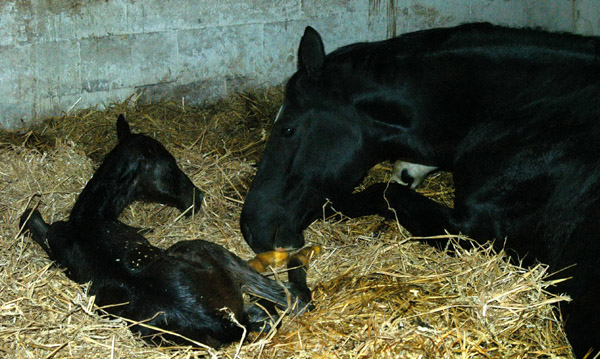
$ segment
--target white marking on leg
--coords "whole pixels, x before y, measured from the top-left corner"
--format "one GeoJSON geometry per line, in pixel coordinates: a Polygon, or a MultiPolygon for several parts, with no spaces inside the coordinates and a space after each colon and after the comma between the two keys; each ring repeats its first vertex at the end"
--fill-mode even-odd
{"type": "Polygon", "coordinates": [[[423,165],[402,161],[396,161],[394,165],[392,179],[398,183],[406,186],[410,186],[411,189],[415,189],[423,180],[426,176],[437,169],[437,167],[423,165]],[[403,171],[407,171],[404,173],[413,179],[412,183],[408,183],[403,180],[402,175],[403,171]]]}

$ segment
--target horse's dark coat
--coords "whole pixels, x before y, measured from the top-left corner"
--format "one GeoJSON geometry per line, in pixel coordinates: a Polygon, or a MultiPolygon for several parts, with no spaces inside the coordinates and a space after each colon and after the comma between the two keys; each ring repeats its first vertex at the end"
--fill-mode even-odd
{"type": "Polygon", "coordinates": [[[387,41],[349,45],[325,56],[319,34],[308,27],[299,47],[299,68],[286,85],[286,96],[242,211],[241,226],[245,239],[256,252],[279,247],[297,248],[303,245],[302,230],[317,218],[327,197],[335,208],[353,217],[375,213],[394,218],[383,195],[387,184],[376,184],[357,194],[351,193],[369,168],[382,160],[400,160],[437,167],[453,172],[456,192],[454,209],[440,205],[405,187],[391,183],[385,195],[403,226],[417,236],[462,232],[482,241],[494,239],[530,262],[536,259],[549,264],[551,272],[576,264],[560,274],[574,277],[555,289],[560,292],[566,291],[574,301],[562,307],[568,335],[578,357],[592,347],[600,349],[600,311],[596,310],[600,296],[600,156],[600,38],[506,28],[483,24],[469,24],[451,28],[434,29],[407,34],[387,41]]]}
{"type": "MultiPolygon", "coordinates": [[[[153,246],[133,228],[118,221],[118,216],[125,207],[136,199],[164,202],[184,210],[199,210],[203,199],[201,192],[178,167],[174,158],[158,141],[140,134],[131,134],[127,123],[121,116],[117,122],[119,143],[109,154],[77,199],[68,220],[46,224],[37,210],[28,210],[21,216],[21,223],[56,263],[67,270],[67,275],[76,282],[82,283],[91,281],[90,294],[95,295],[97,306],[106,306],[106,312],[176,333],[161,337],[186,344],[184,337],[216,347],[240,339],[244,330],[228,318],[231,312],[240,324],[259,329],[269,315],[275,315],[273,305],[287,309],[289,299],[286,291],[291,293],[291,300],[298,300],[297,314],[305,309],[310,297],[302,267],[289,278],[299,280],[296,284],[289,283],[287,289],[259,274],[243,260],[216,244],[200,240],[178,242],[165,250],[153,246]],[[255,304],[245,304],[242,297],[243,292],[258,296],[271,313],[266,313],[255,304]]],[[[161,340],[156,331],[142,325],[132,327],[147,339],[160,344],[161,340]]]]}

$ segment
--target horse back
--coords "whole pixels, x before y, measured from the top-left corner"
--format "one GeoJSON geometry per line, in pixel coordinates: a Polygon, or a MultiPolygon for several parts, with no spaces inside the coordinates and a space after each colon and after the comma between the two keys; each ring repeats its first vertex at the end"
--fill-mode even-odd
{"type": "Polygon", "coordinates": [[[594,65],[600,57],[600,38],[593,36],[586,36],[564,33],[547,32],[537,29],[523,29],[511,28],[484,23],[470,23],[454,27],[430,29],[408,33],[394,38],[377,42],[360,42],[340,47],[326,56],[329,63],[352,63],[353,67],[391,65],[398,60],[422,59],[426,57],[447,55],[489,57],[497,60],[522,59],[530,62],[553,63],[568,61],[580,61],[594,65]]]}

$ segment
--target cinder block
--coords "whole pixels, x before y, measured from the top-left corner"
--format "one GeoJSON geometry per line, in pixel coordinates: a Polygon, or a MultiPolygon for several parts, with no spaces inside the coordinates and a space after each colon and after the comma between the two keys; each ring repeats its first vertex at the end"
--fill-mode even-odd
{"type": "Polygon", "coordinates": [[[80,12],[83,8],[80,2],[41,0],[39,1],[30,1],[31,7],[30,12],[31,18],[28,22],[28,29],[29,41],[36,42],[66,41],[79,39],[80,35],[79,30],[81,28],[80,21],[80,12]]]}
{"type": "Polygon", "coordinates": [[[263,55],[265,59],[265,67],[259,72],[266,84],[278,84],[286,81],[297,70],[297,50],[306,26],[311,26],[321,33],[327,54],[339,47],[356,42],[369,40],[367,29],[369,25],[368,12],[348,12],[348,13],[332,15],[294,21],[289,21],[267,24],[264,30],[264,46],[263,55]]]}
{"type": "Polygon", "coordinates": [[[600,35],[600,3],[595,0],[559,1],[531,0],[473,0],[461,1],[433,0],[389,1],[361,0],[350,1],[344,0],[321,1],[317,0],[146,0],[94,1],[8,0],[0,3],[0,124],[8,127],[10,116],[18,127],[22,118],[65,112],[77,99],[82,98],[78,106],[87,106],[109,101],[121,100],[144,88],[148,99],[161,99],[167,97],[185,97],[188,103],[214,99],[234,91],[283,83],[296,69],[296,51],[305,26],[312,25],[323,35],[327,52],[354,42],[379,40],[410,31],[438,26],[449,26],[470,21],[485,21],[514,26],[539,26],[551,30],[600,35]]]}
{"type": "Polygon", "coordinates": [[[371,3],[387,3],[391,1],[356,0],[354,1],[342,0],[331,0],[327,1],[317,0],[303,0],[301,3],[303,15],[308,18],[352,12],[367,12],[371,3]]]}
{"type": "MultiPolygon", "coordinates": [[[[399,35],[403,33],[435,27],[452,26],[464,22],[475,20],[474,10],[467,11],[462,13],[457,17],[455,13],[457,9],[457,6],[452,7],[447,4],[430,0],[398,7],[392,17],[388,17],[388,21],[391,23],[395,20],[395,35],[399,35]]],[[[394,34],[390,34],[388,30],[388,36],[392,37],[394,34]]]]}
{"type": "Polygon", "coordinates": [[[149,103],[159,101],[168,98],[179,100],[183,99],[183,103],[188,104],[198,104],[207,101],[212,101],[222,97],[227,93],[224,79],[220,78],[213,78],[215,79],[198,80],[182,84],[177,82],[169,83],[164,83],[139,87],[135,92],[142,92],[139,101],[149,103]]]}
{"type": "MultiPolygon", "coordinates": [[[[525,18],[523,23],[511,24],[515,26],[526,27],[539,27],[550,31],[569,32],[575,31],[575,27],[573,15],[573,7],[576,3],[576,1],[564,1],[550,2],[542,0],[533,0],[524,8],[525,18]]],[[[518,6],[518,4],[512,6],[518,6]]]]}
{"type": "Polygon", "coordinates": [[[413,2],[399,4],[396,13],[396,27],[399,33],[441,26],[451,26],[466,22],[485,21],[508,26],[527,27],[541,27],[548,30],[561,31],[572,31],[572,25],[568,15],[571,2],[564,1],[550,2],[542,0],[492,0],[486,1],[472,0],[459,4],[453,1],[437,0],[422,0],[413,2]]]}
{"type": "MultiPolygon", "coordinates": [[[[135,70],[134,74],[139,74],[137,78],[133,77],[130,83],[132,87],[157,83],[174,81],[180,72],[178,57],[177,33],[173,32],[163,32],[159,33],[146,33],[128,37],[132,52],[132,57],[128,60],[133,63],[135,70]]],[[[128,74],[122,74],[124,77],[128,74]]]]}
{"type": "Polygon", "coordinates": [[[73,40],[68,41],[52,42],[44,42],[36,43],[33,47],[33,58],[36,70],[36,85],[35,89],[36,97],[52,97],[70,95],[78,95],[81,91],[79,47],[79,42],[73,40]]]}
{"type": "Polygon", "coordinates": [[[15,103],[22,101],[26,103],[33,101],[34,95],[37,90],[35,58],[32,44],[20,44],[18,45],[8,45],[0,46],[0,101],[11,102],[15,103]]]}
{"type": "Polygon", "coordinates": [[[357,42],[367,41],[369,38],[367,33],[368,25],[368,12],[346,12],[348,13],[337,14],[310,19],[312,25],[321,35],[325,44],[326,52],[330,52],[342,46],[357,42]]]}
{"type": "Polygon", "coordinates": [[[176,36],[172,33],[151,33],[138,35],[120,36],[110,36],[85,39],[81,41],[81,75],[82,89],[87,92],[104,91],[146,85],[161,82],[172,81],[173,74],[178,72],[176,57],[177,53],[176,36]]]}
{"type": "Polygon", "coordinates": [[[575,32],[586,35],[600,35],[600,11],[599,2],[596,0],[579,0],[572,3],[573,9],[573,14],[575,22],[575,32]]]}
{"type": "Polygon", "coordinates": [[[101,37],[130,34],[132,33],[130,22],[128,16],[128,6],[129,1],[101,1],[77,2],[49,1],[51,3],[74,4],[69,17],[74,18],[77,22],[78,34],[78,38],[83,39],[93,37],[101,37]]]}
{"type": "Polygon", "coordinates": [[[162,1],[150,1],[136,2],[128,7],[130,21],[133,25],[136,32],[168,31],[175,30],[180,31],[231,25],[258,24],[274,21],[279,21],[290,18],[298,18],[300,14],[300,0],[275,0],[271,1],[255,0],[207,0],[203,1],[191,0],[166,0],[162,1]]]}
{"type": "Polygon", "coordinates": [[[0,101],[0,130],[12,130],[24,127],[30,125],[35,117],[33,107],[33,102],[24,100],[16,102],[8,101],[2,101],[7,98],[2,98],[0,101]]]}
{"type": "Polygon", "coordinates": [[[200,23],[204,25],[233,25],[263,23],[297,17],[301,16],[300,11],[300,6],[301,0],[274,0],[270,1],[258,0],[209,0],[200,2],[195,7],[200,23]]]}
{"type": "Polygon", "coordinates": [[[71,13],[64,14],[59,11],[51,11],[59,4],[66,4],[71,2],[55,1],[22,1],[11,0],[7,1],[0,1],[0,45],[4,45],[22,43],[26,42],[31,43],[39,41],[71,40],[77,38],[76,22],[71,13]]]}
{"type": "Polygon", "coordinates": [[[6,26],[6,37],[3,30],[0,39],[3,43],[30,42],[28,43],[41,42],[76,40],[83,36],[86,37],[101,27],[108,29],[100,32],[117,31],[120,22],[105,23],[107,18],[114,18],[116,13],[113,9],[99,11],[97,16],[92,16],[95,6],[108,6],[117,2],[99,2],[103,5],[94,2],[90,3],[63,1],[40,0],[36,1],[13,1],[0,1],[0,30],[6,26]]]}
{"type": "Polygon", "coordinates": [[[232,94],[241,92],[249,90],[255,88],[261,88],[265,87],[262,79],[258,78],[254,76],[249,76],[239,75],[237,76],[229,76],[225,78],[225,88],[226,94],[232,94]]]}
{"type": "Polygon", "coordinates": [[[391,31],[395,26],[395,21],[389,21],[395,17],[395,8],[391,2],[380,2],[370,1],[367,13],[367,41],[377,41],[386,39],[393,36],[393,32],[391,31]]]}
{"type": "Polygon", "coordinates": [[[41,118],[49,116],[60,116],[71,110],[82,107],[77,107],[81,102],[79,93],[78,95],[56,96],[46,96],[37,98],[33,106],[34,118],[41,118]]]}
{"type": "Polygon", "coordinates": [[[296,71],[297,65],[297,51],[300,41],[302,35],[306,26],[312,23],[306,20],[296,20],[294,21],[289,21],[266,24],[264,28],[264,48],[263,53],[265,65],[259,74],[266,84],[279,84],[284,82],[296,71]]]}
{"type": "Polygon", "coordinates": [[[116,36],[106,36],[108,37],[90,38],[81,40],[80,44],[81,62],[81,78],[83,91],[88,92],[107,91],[112,89],[128,87],[134,81],[132,77],[138,78],[139,74],[135,72],[135,66],[132,62],[132,49],[130,36],[114,37],[116,36]]]}
{"type": "Polygon", "coordinates": [[[263,48],[263,25],[259,24],[219,27],[213,27],[204,29],[177,31],[181,71],[180,76],[181,82],[200,80],[243,74],[253,74],[265,66],[262,54],[263,48]]]}
{"type": "Polygon", "coordinates": [[[384,40],[390,38],[392,33],[392,28],[389,27],[385,15],[369,15],[368,20],[367,26],[369,29],[368,37],[365,40],[369,42],[384,40]]]}
{"type": "Polygon", "coordinates": [[[31,17],[30,13],[27,10],[28,4],[19,4],[18,2],[6,1],[2,1],[0,4],[0,46],[14,45],[18,42],[22,42],[27,41],[27,22],[31,17]]]}
{"type": "Polygon", "coordinates": [[[74,109],[82,109],[94,106],[98,106],[99,109],[103,109],[108,105],[114,103],[120,103],[124,101],[132,95],[137,92],[135,88],[127,87],[126,88],[114,89],[110,91],[100,91],[92,93],[82,92],[78,98],[71,97],[66,102],[70,108],[77,101],[78,101],[74,109]]]}

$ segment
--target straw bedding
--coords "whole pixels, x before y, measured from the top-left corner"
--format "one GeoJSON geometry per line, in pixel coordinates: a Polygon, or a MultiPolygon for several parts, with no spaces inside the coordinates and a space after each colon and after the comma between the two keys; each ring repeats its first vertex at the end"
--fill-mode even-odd
{"type": "MultiPolygon", "coordinates": [[[[92,297],[86,295],[86,287],[75,284],[53,265],[40,247],[28,238],[18,235],[18,218],[27,206],[39,203],[40,212],[49,223],[66,218],[76,198],[98,164],[116,142],[114,125],[117,114],[124,112],[135,132],[144,132],[161,141],[174,155],[182,168],[207,196],[201,215],[185,219],[174,209],[156,204],[134,203],[122,216],[123,222],[154,230],[146,236],[155,246],[166,247],[179,240],[201,238],[219,243],[245,259],[253,257],[239,231],[238,221],[243,199],[248,190],[273,119],[282,100],[280,88],[240,94],[214,104],[193,108],[181,103],[138,104],[134,99],[108,106],[106,110],[85,109],[45,121],[23,132],[0,132],[0,228],[0,353],[7,357],[32,358],[190,358],[203,357],[226,358],[548,358],[570,357],[557,307],[569,299],[546,292],[551,284],[544,264],[525,269],[508,263],[506,252],[497,253],[486,245],[467,252],[456,245],[467,238],[451,237],[448,247],[455,255],[422,244],[394,222],[372,217],[357,219],[331,218],[313,223],[306,231],[307,242],[323,246],[324,254],[315,261],[308,273],[316,309],[298,318],[285,316],[279,329],[259,336],[250,332],[245,345],[234,344],[220,350],[189,347],[155,348],[130,333],[127,320],[111,318],[95,310],[92,297]]],[[[420,191],[452,206],[451,175],[441,174],[427,180],[420,191]]],[[[390,180],[390,163],[376,166],[366,182],[390,180]]]]}

